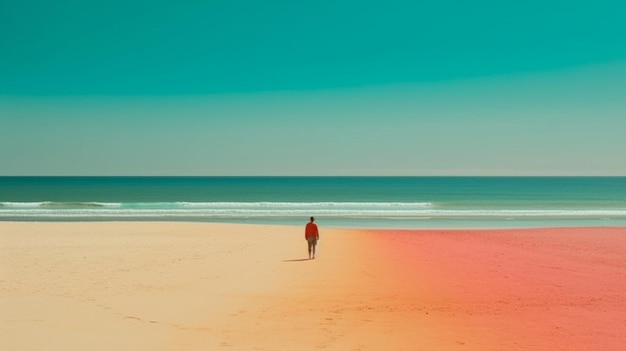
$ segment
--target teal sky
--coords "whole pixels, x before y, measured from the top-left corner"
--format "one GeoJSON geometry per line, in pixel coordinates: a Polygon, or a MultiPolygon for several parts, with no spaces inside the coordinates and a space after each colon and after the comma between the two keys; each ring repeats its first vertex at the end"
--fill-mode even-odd
{"type": "Polygon", "coordinates": [[[622,1],[381,1],[176,1],[0,1],[0,175],[626,175],[626,4],[622,1]]]}

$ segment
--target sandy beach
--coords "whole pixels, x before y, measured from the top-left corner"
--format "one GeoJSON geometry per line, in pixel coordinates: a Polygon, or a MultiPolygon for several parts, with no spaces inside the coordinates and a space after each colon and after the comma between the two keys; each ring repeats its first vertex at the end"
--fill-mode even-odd
{"type": "Polygon", "coordinates": [[[48,223],[0,222],[0,348],[6,350],[470,350],[625,350],[626,338],[626,228],[565,228],[498,230],[437,230],[401,231],[325,229],[322,220],[318,258],[308,261],[302,227],[195,223],[134,222],[48,223]]]}

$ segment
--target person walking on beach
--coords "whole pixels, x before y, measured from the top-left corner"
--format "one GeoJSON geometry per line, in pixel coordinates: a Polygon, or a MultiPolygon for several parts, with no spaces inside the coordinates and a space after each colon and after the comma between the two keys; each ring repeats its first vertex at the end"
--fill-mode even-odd
{"type": "Polygon", "coordinates": [[[315,250],[317,242],[319,239],[319,233],[317,225],[313,222],[315,221],[314,217],[310,217],[310,222],[306,224],[305,231],[305,239],[307,240],[308,246],[309,259],[315,259],[315,250]]]}

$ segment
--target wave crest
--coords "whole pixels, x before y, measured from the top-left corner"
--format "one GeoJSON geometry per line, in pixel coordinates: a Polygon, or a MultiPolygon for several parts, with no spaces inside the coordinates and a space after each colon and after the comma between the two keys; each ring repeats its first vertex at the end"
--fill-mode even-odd
{"type": "Polygon", "coordinates": [[[474,209],[453,209],[427,202],[310,202],[166,202],[142,203],[66,202],[0,202],[0,218],[87,218],[108,219],[115,218],[156,218],[160,217],[183,218],[231,219],[235,218],[290,218],[316,216],[331,218],[378,218],[382,219],[465,218],[601,218],[626,218],[626,208],[550,209],[508,209],[504,208],[474,209]]]}

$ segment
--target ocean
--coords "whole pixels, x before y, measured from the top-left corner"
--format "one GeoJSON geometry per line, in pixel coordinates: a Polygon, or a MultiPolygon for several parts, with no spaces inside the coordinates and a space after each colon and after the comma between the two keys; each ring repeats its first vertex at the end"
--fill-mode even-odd
{"type": "Polygon", "coordinates": [[[0,177],[0,221],[187,221],[303,225],[313,215],[320,226],[331,227],[409,229],[436,228],[506,228],[584,226],[626,226],[626,177],[0,177]]]}

